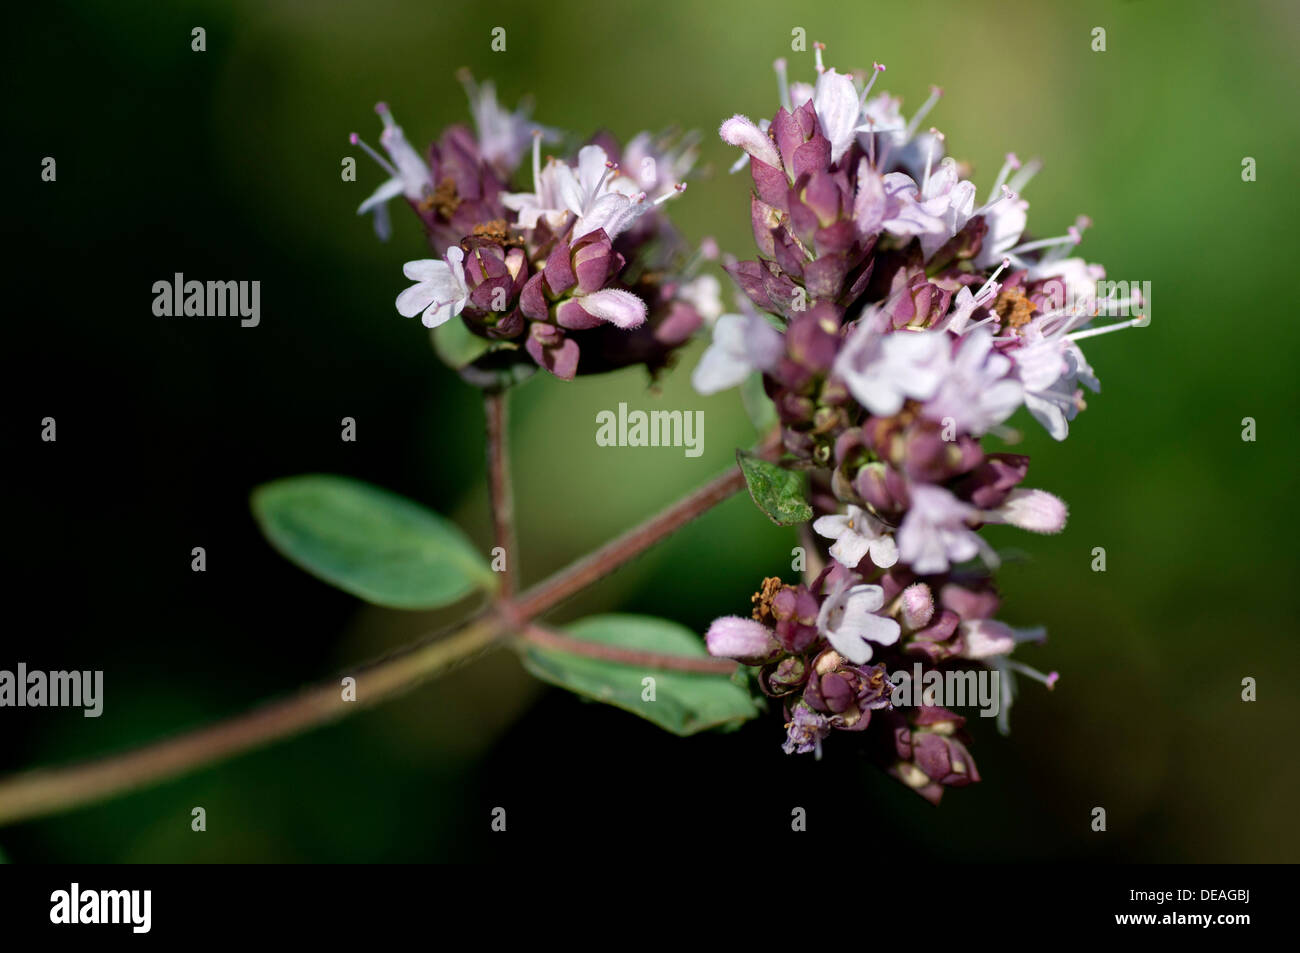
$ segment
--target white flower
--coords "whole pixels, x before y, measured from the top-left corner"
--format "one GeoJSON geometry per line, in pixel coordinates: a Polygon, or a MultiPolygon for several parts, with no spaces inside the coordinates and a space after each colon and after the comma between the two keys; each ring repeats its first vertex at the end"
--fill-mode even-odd
{"type": "Polygon", "coordinates": [[[885,647],[896,643],[901,633],[900,626],[895,620],[875,614],[884,604],[884,590],[879,586],[866,584],[849,587],[847,581],[841,580],[821,605],[817,622],[818,630],[839,654],[855,664],[865,664],[872,656],[871,641],[885,647]]]}
{"type": "Polygon", "coordinates": [[[920,202],[918,189],[914,181],[904,173],[879,174],[864,157],[858,164],[858,186],[854,206],[854,219],[861,234],[873,234],[881,230],[905,238],[940,231],[945,225],[940,218],[928,212],[920,202]]]}
{"type": "Polygon", "coordinates": [[[354,133],[350,137],[352,143],[358,145],[392,176],[377,188],[358,208],[358,214],[375,212],[375,229],[380,238],[385,240],[391,235],[391,226],[386,203],[400,194],[413,201],[422,198],[426,190],[433,187],[430,171],[425,161],[405,138],[401,127],[397,126],[386,103],[378,103],[375,108],[385,126],[380,138],[380,143],[392,161],[386,160],[354,133]]]}
{"type": "Polygon", "coordinates": [[[973,261],[977,269],[989,268],[1001,261],[1005,254],[1018,244],[1026,226],[1028,203],[1022,199],[1007,197],[990,205],[983,214],[988,230],[983,239],[980,252],[973,261]]]}
{"type": "Polygon", "coordinates": [[[702,274],[691,281],[682,284],[678,290],[677,297],[693,307],[707,325],[713,325],[723,312],[720,281],[711,274],[702,274]]]}
{"type": "Polygon", "coordinates": [[[774,366],[784,351],[784,339],[782,334],[757,315],[724,314],[718,317],[713,327],[713,340],[692,374],[692,384],[699,393],[707,395],[739,385],[755,370],[767,370],[774,366]]]}
{"type": "Polygon", "coordinates": [[[993,349],[993,334],[986,328],[977,328],[964,337],[937,392],[925,406],[925,415],[934,420],[951,419],[960,431],[979,436],[1006,420],[1019,407],[1023,396],[1021,383],[1008,376],[1012,368],[1011,359],[993,349]]]}
{"type": "Polygon", "coordinates": [[[506,111],[498,102],[494,84],[490,79],[478,84],[466,69],[458,75],[466,90],[477,134],[478,145],[483,158],[507,175],[517,167],[535,133],[550,142],[558,138],[556,131],[530,121],[531,108],[525,103],[513,112],[506,111]]]}
{"type": "Polygon", "coordinates": [[[466,284],[463,265],[464,253],[458,245],[447,248],[445,260],[427,259],[408,262],[403,266],[403,273],[416,284],[402,292],[396,299],[396,309],[405,317],[412,317],[422,312],[422,323],[429,328],[436,328],[461,312],[468,300],[469,290],[466,284]]]}
{"type": "Polygon", "coordinates": [[[1080,383],[1099,393],[1099,382],[1079,347],[1061,331],[1042,333],[1042,319],[1034,319],[1021,330],[1022,346],[1008,352],[1015,365],[1017,374],[1023,386],[1025,406],[1055,440],[1063,440],[1068,436],[1069,424],[1082,406],[1080,383]]]}
{"type": "Polygon", "coordinates": [[[929,166],[920,191],[920,202],[926,212],[939,218],[943,224],[942,229],[922,234],[920,239],[923,255],[927,261],[950,239],[963,229],[974,213],[976,192],[973,183],[960,179],[955,160],[949,157],[942,160],[938,170],[929,175],[929,166]]]}
{"type": "Polygon", "coordinates": [[[967,522],[981,519],[983,514],[978,509],[959,500],[947,489],[919,483],[910,489],[911,505],[898,532],[899,553],[901,561],[921,575],[947,572],[950,563],[959,563],[981,555],[991,567],[999,561],[988,544],[971,529],[967,522]]]}
{"type": "Polygon", "coordinates": [[[540,136],[534,135],[532,164],[534,191],[530,193],[503,193],[501,199],[506,207],[518,213],[516,224],[521,229],[535,229],[539,220],[544,218],[549,226],[554,229],[562,225],[567,215],[560,193],[560,169],[568,170],[563,163],[551,157],[543,170],[540,163],[540,136]]]}
{"type": "Polygon", "coordinates": [[[643,214],[654,206],[627,176],[621,175],[600,146],[590,145],[579,150],[577,172],[565,163],[552,160],[543,171],[539,169],[539,148],[535,139],[533,167],[535,191],[531,193],[509,193],[503,196],[503,204],[519,213],[518,225],[523,228],[534,228],[538,219],[544,216],[552,228],[561,226],[567,212],[577,216],[570,241],[602,228],[611,239],[625,231],[643,214]]]}
{"type": "Polygon", "coordinates": [[[650,200],[671,196],[678,184],[685,180],[698,160],[698,133],[686,134],[675,141],[669,136],[654,137],[648,132],[642,132],[632,138],[622,150],[622,172],[634,179],[650,200]]]}
{"type": "Polygon", "coordinates": [[[869,552],[873,564],[881,569],[893,566],[898,561],[898,550],[893,537],[884,523],[856,505],[848,504],[846,514],[826,515],[813,522],[813,529],[822,536],[836,541],[830,549],[830,554],[847,568],[855,568],[869,552]]]}
{"type": "Polygon", "coordinates": [[[891,416],[898,413],[906,399],[928,400],[936,394],[948,370],[951,359],[951,339],[946,332],[914,331],[881,332],[882,316],[877,312],[868,312],[862,317],[837,356],[834,368],[856,399],[874,415],[891,416]]]}

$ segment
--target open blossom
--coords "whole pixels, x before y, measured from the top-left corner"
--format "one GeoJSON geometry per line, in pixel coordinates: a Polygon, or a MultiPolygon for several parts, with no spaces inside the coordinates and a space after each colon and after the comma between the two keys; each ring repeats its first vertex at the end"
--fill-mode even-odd
{"type": "Polygon", "coordinates": [[[534,193],[508,193],[503,200],[507,207],[518,212],[518,227],[531,228],[543,217],[554,229],[560,227],[569,213],[576,217],[571,237],[575,240],[601,229],[612,239],[631,227],[639,217],[654,206],[631,178],[620,173],[603,148],[590,144],[579,151],[576,171],[563,161],[551,160],[544,169],[539,168],[539,160],[534,157],[534,193]]]}
{"type": "Polygon", "coordinates": [[[946,157],[940,164],[938,170],[932,172],[928,169],[920,189],[920,203],[927,213],[937,218],[942,223],[940,228],[920,236],[921,251],[926,259],[931,258],[937,250],[958,233],[971,218],[975,208],[976,189],[972,183],[960,179],[955,160],[946,157]]]}
{"type": "Polygon", "coordinates": [[[992,333],[986,328],[979,328],[964,337],[958,346],[947,372],[934,395],[925,404],[925,413],[933,420],[951,419],[960,432],[981,435],[1005,421],[1021,404],[1023,395],[1020,382],[1009,376],[1012,368],[1012,359],[994,350],[992,333]]]}
{"type": "Polygon", "coordinates": [[[468,301],[470,293],[465,280],[464,253],[457,245],[447,249],[445,260],[427,259],[408,262],[403,266],[403,273],[416,284],[402,292],[396,299],[396,309],[405,317],[412,317],[422,312],[422,323],[429,328],[436,328],[461,312],[468,301]]]}
{"type": "Polygon", "coordinates": [[[944,573],[952,563],[959,563],[982,555],[996,563],[991,548],[971,528],[969,523],[978,520],[980,515],[977,509],[959,500],[949,491],[937,486],[919,485],[911,489],[911,506],[899,530],[898,537],[900,559],[919,574],[944,573]]]}
{"type": "Polygon", "coordinates": [[[814,753],[817,758],[821,757],[823,740],[830,734],[830,726],[826,717],[805,705],[801,704],[795,708],[787,725],[787,739],[782,748],[787,754],[798,753],[814,753]]]}
{"type": "Polygon", "coordinates": [[[835,371],[845,382],[852,394],[872,413],[886,416],[898,413],[907,398],[927,400],[935,395],[947,374],[951,359],[949,342],[945,335],[924,331],[881,334],[877,315],[864,315],[836,360],[835,371]]]}
{"type": "Polygon", "coordinates": [[[495,85],[490,79],[478,84],[468,71],[461,71],[459,77],[466,90],[482,156],[506,175],[514,171],[530,147],[535,135],[550,142],[558,138],[558,133],[531,121],[531,108],[526,104],[511,112],[501,106],[496,95],[495,85]]]}
{"type": "Polygon", "coordinates": [[[830,554],[847,568],[856,568],[865,556],[870,555],[871,561],[876,567],[889,568],[898,561],[898,550],[893,537],[888,531],[884,523],[856,505],[848,504],[845,514],[825,515],[814,522],[813,527],[818,534],[835,541],[830,550],[830,554]]]}
{"type": "Polygon", "coordinates": [[[1024,401],[1028,410],[1056,440],[1064,440],[1068,434],[1069,425],[1083,405],[1080,383],[1097,393],[1101,387],[1078,346],[1062,333],[1045,334],[1041,328],[1041,321],[1031,322],[1021,333],[1021,346],[1009,352],[1024,391],[1024,401]]]}
{"type": "Polygon", "coordinates": [[[379,142],[389,156],[387,160],[366,144],[354,133],[350,138],[353,143],[359,145],[390,174],[390,178],[380,185],[358,208],[357,214],[374,213],[376,233],[385,240],[391,235],[391,226],[387,208],[388,201],[401,195],[414,202],[434,187],[428,165],[405,138],[402,128],[396,123],[386,103],[378,103],[375,108],[384,125],[379,142]]]}
{"type": "Polygon", "coordinates": [[[870,642],[886,646],[894,644],[899,639],[900,627],[895,620],[876,614],[884,602],[883,590],[878,586],[865,584],[853,586],[841,582],[822,603],[817,620],[818,629],[839,654],[859,665],[870,660],[873,651],[870,642]]]}
{"type": "Polygon", "coordinates": [[[908,175],[901,173],[881,174],[864,158],[859,161],[858,184],[853,209],[855,226],[861,234],[869,235],[884,231],[901,238],[937,233],[945,227],[942,219],[921,202],[916,184],[908,175]]]}

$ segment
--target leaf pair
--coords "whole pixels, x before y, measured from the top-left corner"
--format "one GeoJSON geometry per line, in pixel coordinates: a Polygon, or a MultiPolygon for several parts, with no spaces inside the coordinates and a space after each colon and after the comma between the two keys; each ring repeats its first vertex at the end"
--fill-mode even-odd
{"type": "MultiPolygon", "coordinates": [[[[262,530],[274,547],[291,561],[325,581],[368,602],[397,609],[429,609],[452,604],[478,590],[495,592],[498,578],[456,525],[411,500],[359,481],[332,475],[307,475],[277,480],[253,491],[252,508],[262,530]]],[[[524,665],[535,676],[583,696],[628,710],[680,736],[743,721],[757,713],[748,692],[725,676],[650,669],[528,644],[522,651],[524,665]]],[[[687,629],[665,620],[627,614],[587,618],[566,630],[572,638],[624,648],[691,657],[707,656],[700,638],[687,629]]]]}

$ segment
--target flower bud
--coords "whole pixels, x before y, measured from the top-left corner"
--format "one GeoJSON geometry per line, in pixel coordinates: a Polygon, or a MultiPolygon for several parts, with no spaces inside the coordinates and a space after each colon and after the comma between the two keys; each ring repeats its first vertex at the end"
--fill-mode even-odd
{"type": "Polygon", "coordinates": [[[1048,534],[1058,533],[1064,528],[1067,517],[1067,506],[1061,499],[1046,491],[1018,489],[1011,492],[1001,506],[992,512],[992,521],[1003,522],[1032,532],[1048,534]]]}
{"type": "Polygon", "coordinates": [[[716,657],[733,659],[747,665],[756,665],[775,660],[783,653],[781,647],[772,636],[772,631],[757,621],[736,616],[727,616],[715,620],[710,626],[706,635],[706,643],[709,653],[716,657]]]}
{"type": "Polygon", "coordinates": [[[930,587],[921,581],[907,587],[901,595],[901,616],[904,627],[911,630],[921,629],[929,623],[934,613],[934,600],[930,587]]]}

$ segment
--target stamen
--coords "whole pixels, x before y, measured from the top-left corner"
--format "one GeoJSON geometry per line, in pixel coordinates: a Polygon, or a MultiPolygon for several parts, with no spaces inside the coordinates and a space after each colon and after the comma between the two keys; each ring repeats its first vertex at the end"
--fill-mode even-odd
{"type": "Polygon", "coordinates": [[[1013,153],[1008,153],[994,185],[989,194],[990,203],[994,197],[1005,184],[1011,172],[1020,169],[1021,164],[1017,156],[1013,153]]]}
{"type": "Polygon", "coordinates": [[[859,113],[860,113],[879,74],[885,71],[886,67],[882,64],[878,63],[874,63],[871,77],[865,84],[859,99],[859,113]]]}
{"type": "Polygon", "coordinates": [[[1071,226],[1065,235],[1034,241],[1016,246],[1007,253],[1017,255],[1029,251],[1061,245],[1073,246],[1078,244],[1081,239],[1081,235],[1075,227],[1071,226]]]}
{"type": "MultiPolygon", "coordinates": [[[[1004,257],[998,267],[993,273],[973,296],[974,300],[979,301],[992,289],[996,289],[998,284],[996,280],[1001,273],[1010,265],[1010,259],[1004,257]]],[[[996,290],[991,291],[996,295],[996,290]]]]}
{"type": "Polygon", "coordinates": [[[987,203],[972,213],[972,217],[978,216],[986,214],[1004,201],[1010,200],[1015,201],[1019,196],[1005,185],[1001,186],[1002,193],[998,198],[987,203]]]}
{"type": "Polygon", "coordinates": [[[906,139],[912,139],[921,123],[943,95],[943,91],[940,87],[932,86],[930,96],[910,121],[906,129],[906,139]]]}
{"type": "Polygon", "coordinates": [[[921,190],[922,195],[924,196],[929,183],[936,146],[936,142],[942,143],[944,139],[943,134],[936,129],[931,127],[929,131],[933,138],[930,143],[930,147],[927,153],[925,172],[921,190]]]}
{"type": "Polygon", "coordinates": [[[382,101],[376,104],[375,109],[376,113],[380,116],[385,128],[395,126],[396,124],[388,105],[382,101]]]}
{"type": "MultiPolygon", "coordinates": [[[[687,182],[680,182],[675,184],[672,191],[666,193],[653,201],[654,206],[661,205],[670,199],[682,193],[687,189],[687,182]]],[[[644,199],[644,192],[642,196],[644,199]]]]}
{"type": "Polygon", "coordinates": [[[1077,341],[1124,329],[1130,327],[1138,327],[1147,326],[1147,318],[1140,316],[1140,317],[1102,327],[1089,329],[1065,335],[1069,341],[1077,341]]]}
{"type": "Polygon", "coordinates": [[[350,144],[359,146],[390,175],[396,178],[400,176],[397,170],[391,163],[375,150],[371,147],[355,133],[351,133],[349,137],[350,144]]]}
{"type": "Polygon", "coordinates": [[[1007,659],[1007,665],[1016,671],[1046,685],[1049,690],[1053,688],[1060,677],[1059,673],[1054,671],[1046,675],[1033,668],[1015,660],[1007,659]]]}
{"type": "Polygon", "coordinates": [[[1024,186],[1041,170],[1043,164],[1040,159],[1035,158],[1024,165],[1010,181],[1008,184],[1013,191],[1019,192],[1023,191],[1024,186]]]}
{"type": "Polygon", "coordinates": [[[816,70],[819,75],[825,72],[825,68],[823,62],[822,53],[825,48],[825,43],[816,42],[814,45],[815,49],[815,62],[816,70]]]}
{"type": "Polygon", "coordinates": [[[772,63],[777,76],[779,100],[783,108],[792,113],[793,109],[789,88],[787,70],[787,61],[783,58],[779,58],[772,63]]]}
{"type": "Polygon", "coordinates": [[[592,197],[594,199],[599,196],[609,176],[618,169],[618,164],[608,159],[605,164],[606,171],[602,175],[593,192],[592,197]]]}

